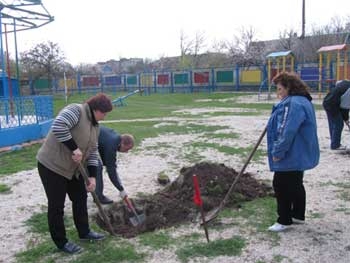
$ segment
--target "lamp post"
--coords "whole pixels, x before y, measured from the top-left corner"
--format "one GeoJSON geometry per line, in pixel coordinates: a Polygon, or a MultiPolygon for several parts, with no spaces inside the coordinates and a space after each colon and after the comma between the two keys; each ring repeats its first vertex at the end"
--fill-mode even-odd
{"type": "Polygon", "coordinates": [[[304,39],[305,35],[305,0],[302,0],[302,32],[300,38],[303,39],[304,39]]]}

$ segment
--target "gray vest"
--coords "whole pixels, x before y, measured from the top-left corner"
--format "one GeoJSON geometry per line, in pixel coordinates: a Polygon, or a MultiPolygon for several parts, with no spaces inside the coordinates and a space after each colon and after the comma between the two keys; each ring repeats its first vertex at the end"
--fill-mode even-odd
{"type": "MultiPolygon", "coordinates": [[[[52,171],[65,177],[68,179],[72,179],[77,170],[78,166],[79,165],[72,160],[72,151],[62,143],[58,141],[54,134],[50,130],[43,145],[42,145],[37,154],[37,160],[46,167],[52,171]]],[[[82,105],[79,105],[81,109],[79,121],[70,131],[75,142],[83,154],[83,160],[87,160],[92,150],[96,149],[98,140],[99,126],[93,126],[91,112],[87,103],[82,105]]]]}

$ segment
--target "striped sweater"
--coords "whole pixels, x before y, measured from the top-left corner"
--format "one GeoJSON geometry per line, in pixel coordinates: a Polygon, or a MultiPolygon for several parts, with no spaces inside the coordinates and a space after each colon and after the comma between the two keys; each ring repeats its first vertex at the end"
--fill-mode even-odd
{"type": "MultiPolygon", "coordinates": [[[[56,118],[52,125],[52,131],[58,141],[63,143],[72,151],[78,148],[71,134],[70,130],[78,123],[80,116],[80,108],[78,104],[71,104],[64,108],[59,114],[56,118]]],[[[98,166],[98,157],[97,144],[95,149],[90,155],[87,161],[87,166],[98,166]]],[[[93,125],[97,125],[97,121],[93,120],[93,125]]]]}
{"type": "Polygon", "coordinates": [[[90,176],[95,177],[97,173],[98,159],[98,142],[99,126],[94,117],[94,115],[88,104],[71,104],[62,109],[54,120],[50,131],[44,143],[38,152],[37,157],[39,162],[49,169],[69,179],[76,173],[78,166],[79,165],[72,160],[72,151],[78,148],[83,152],[83,159],[82,164],[88,168],[89,174],[90,176]]]}

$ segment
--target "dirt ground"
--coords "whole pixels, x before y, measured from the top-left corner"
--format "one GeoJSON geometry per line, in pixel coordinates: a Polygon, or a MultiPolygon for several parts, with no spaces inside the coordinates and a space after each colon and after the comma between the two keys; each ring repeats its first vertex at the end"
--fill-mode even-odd
{"type": "MultiPolygon", "coordinates": [[[[127,209],[126,205],[121,202],[115,203],[106,211],[108,217],[116,234],[126,237],[133,237],[140,233],[151,231],[180,224],[187,221],[192,222],[198,217],[198,207],[194,204],[193,199],[194,190],[192,176],[196,174],[199,182],[201,195],[203,202],[203,208],[205,212],[210,211],[218,206],[225,196],[238,174],[234,169],[227,167],[223,164],[202,162],[190,167],[181,168],[179,177],[164,189],[143,199],[139,198],[133,200],[137,213],[145,215],[145,221],[136,228],[130,221],[129,217],[134,217],[137,223],[137,217],[127,209]]],[[[234,192],[225,207],[237,206],[240,202],[247,201],[273,193],[271,187],[257,181],[250,173],[244,173],[239,179],[235,185],[234,192]]],[[[108,232],[108,228],[99,215],[95,216],[99,225],[108,232]]]]}
{"type": "MultiPolygon", "coordinates": [[[[306,224],[293,226],[289,231],[278,234],[279,241],[272,245],[266,239],[266,233],[252,235],[249,226],[243,227],[236,226],[221,232],[210,230],[210,240],[230,238],[236,235],[245,236],[246,246],[239,257],[230,257],[222,256],[211,259],[205,259],[205,262],[216,263],[228,262],[243,263],[271,262],[290,263],[346,263],[350,262],[350,190],[349,186],[350,178],[349,154],[330,150],[328,126],[325,112],[321,110],[316,112],[321,156],[319,165],[314,169],[306,171],[304,181],[307,195],[306,224]]],[[[182,167],[188,167],[191,175],[194,164],[201,165],[202,163],[223,164],[232,172],[231,168],[241,169],[243,160],[239,156],[221,153],[211,148],[203,149],[200,154],[200,162],[189,160],[189,149],[185,147],[195,141],[200,143],[208,139],[201,134],[167,134],[152,138],[145,138],[137,150],[126,154],[120,154],[118,158],[118,170],[131,199],[135,200],[139,209],[157,209],[157,207],[143,206],[138,200],[149,200],[140,196],[163,199],[161,203],[166,200],[160,193],[168,191],[157,183],[156,176],[161,173],[167,174],[172,182],[178,179],[182,167]]],[[[15,254],[26,249],[28,243],[34,244],[38,241],[35,235],[31,234],[24,223],[35,213],[45,211],[47,200],[36,169],[23,171],[0,178],[0,182],[12,188],[10,193],[0,195],[0,262],[15,262],[15,254]]],[[[177,117],[154,120],[165,126],[168,121],[177,121],[180,126],[191,122],[200,125],[220,125],[228,127],[218,132],[239,134],[239,139],[215,139],[215,143],[232,147],[248,147],[254,145],[266,124],[270,111],[258,116],[230,114],[222,116],[209,116],[205,118],[192,118],[195,114],[216,111],[233,112],[226,108],[186,109],[186,115],[181,118],[177,117]]],[[[272,182],[272,174],[268,169],[267,158],[251,162],[246,169],[247,173],[258,181],[272,182]]],[[[165,262],[170,263],[179,263],[173,250],[146,251],[150,254],[146,262],[153,263],[165,262]]],[[[197,222],[187,222],[171,229],[172,237],[176,238],[189,233],[204,233],[197,222]]],[[[118,192],[109,181],[106,174],[104,193],[118,203],[120,199],[118,192]]],[[[191,201],[193,190],[188,182],[187,200],[191,211],[196,209],[191,201]]],[[[350,132],[345,129],[342,138],[342,144],[350,146],[350,132]]],[[[89,196],[88,202],[89,212],[92,216],[96,211],[96,206],[89,196]]],[[[257,96],[241,97],[241,103],[257,102],[257,96]]],[[[65,213],[70,214],[71,204],[67,197],[65,213]]],[[[266,150],[266,140],[264,139],[259,149],[266,150]]],[[[137,245],[137,238],[130,238],[129,241],[137,245]]],[[[191,215],[189,211],[184,220],[190,220],[191,215]]],[[[314,104],[320,104],[322,101],[315,99],[314,104]]],[[[207,191],[202,186],[203,194],[207,191]]],[[[159,207],[165,211],[167,207],[159,207]]]]}

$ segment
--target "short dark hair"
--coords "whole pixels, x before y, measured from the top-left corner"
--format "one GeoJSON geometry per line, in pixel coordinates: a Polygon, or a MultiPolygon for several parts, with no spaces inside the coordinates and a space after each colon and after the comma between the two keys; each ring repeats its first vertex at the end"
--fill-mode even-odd
{"type": "Polygon", "coordinates": [[[296,73],[288,72],[281,72],[274,77],[272,81],[275,85],[280,84],[285,87],[288,91],[288,95],[299,95],[304,96],[309,95],[309,89],[307,85],[305,83],[296,73]]]}
{"type": "Polygon", "coordinates": [[[350,81],[346,79],[342,80],[337,81],[335,87],[339,88],[343,88],[350,87],[350,81]]]}
{"type": "Polygon", "coordinates": [[[94,96],[88,99],[86,102],[92,110],[98,110],[104,113],[112,111],[113,107],[112,103],[110,98],[108,97],[103,93],[99,93],[94,96]]]}
{"type": "Polygon", "coordinates": [[[129,146],[133,147],[134,145],[134,137],[130,134],[122,134],[121,137],[121,144],[126,145],[124,146],[129,146]]]}

